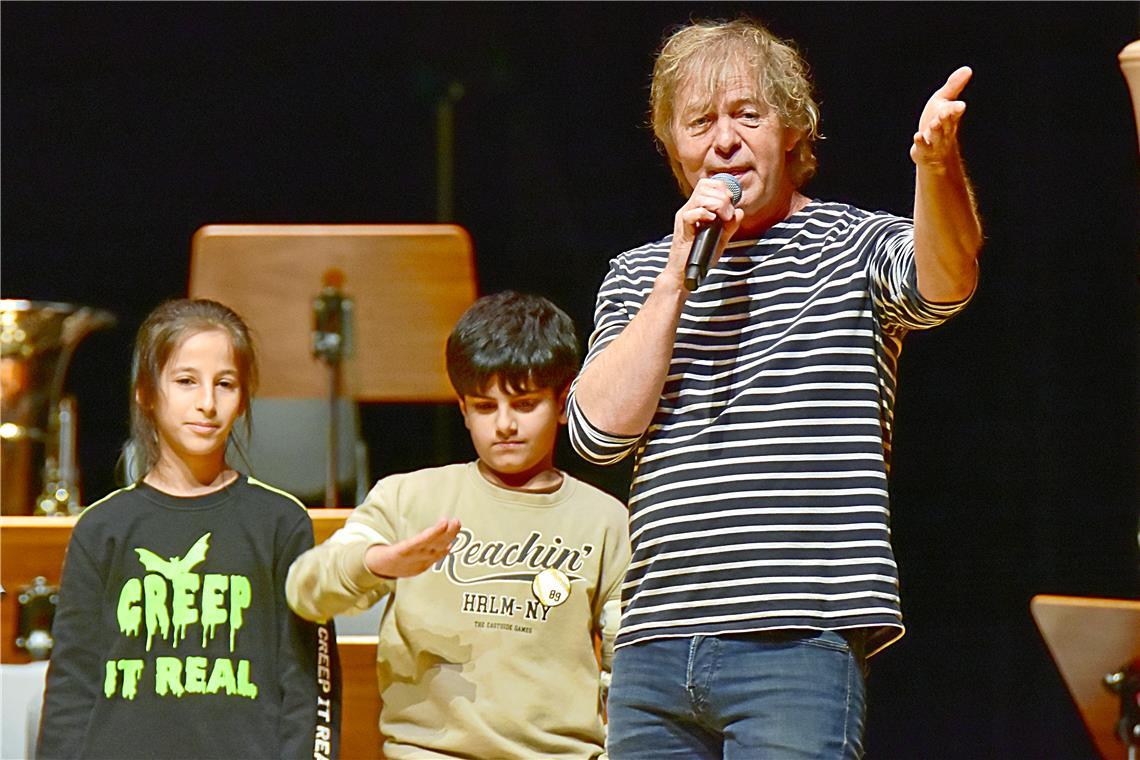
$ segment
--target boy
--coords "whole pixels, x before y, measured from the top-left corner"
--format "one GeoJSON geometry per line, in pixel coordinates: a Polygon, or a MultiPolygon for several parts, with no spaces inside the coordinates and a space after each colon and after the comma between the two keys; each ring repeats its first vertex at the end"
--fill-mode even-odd
{"type": "Polygon", "coordinates": [[[546,299],[508,291],[479,299],[461,318],[447,341],[447,369],[479,459],[382,478],[337,533],[293,562],[286,584],[289,605],[301,616],[314,621],[367,608],[391,594],[381,622],[377,669],[382,701],[380,724],[386,757],[591,758],[604,756],[603,693],[619,612],[620,585],[630,557],[626,510],[618,500],[554,468],[553,459],[558,427],[565,422],[565,396],[579,365],[578,341],[570,318],[546,299]],[[602,637],[602,674],[595,654],[594,634],[602,637]]]}

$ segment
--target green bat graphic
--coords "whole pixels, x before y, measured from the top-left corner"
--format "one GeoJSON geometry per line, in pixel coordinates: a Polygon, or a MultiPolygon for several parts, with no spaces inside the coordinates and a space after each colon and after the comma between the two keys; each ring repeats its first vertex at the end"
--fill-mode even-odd
{"type": "Polygon", "coordinates": [[[187,551],[183,558],[173,556],[165,560],[149,550],[141,548],[135,549],[141,563],[147,571],[158,573],[170,580],[174,580],[177,576],[187,573],[206,558],[209,540],[212,534],[208,531],[187,551]]]}

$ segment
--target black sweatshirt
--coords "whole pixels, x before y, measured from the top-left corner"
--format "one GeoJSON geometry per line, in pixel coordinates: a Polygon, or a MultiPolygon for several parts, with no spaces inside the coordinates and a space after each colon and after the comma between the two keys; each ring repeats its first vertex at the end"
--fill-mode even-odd
{"type": "Polygon", "coordinates": [[[37,756],[47,758],[306,758],[336,755],[339,714],[339,678],[332,627],[310,624],[291,613],[284,598],[285,577],[293,559],[313,545],[312,524],[303,507],[288,495],[241,475],[233,484],[203,497],[174,497],[141,483],[116,492],[82,512],[71,537],[64,564],[37,756]]]}

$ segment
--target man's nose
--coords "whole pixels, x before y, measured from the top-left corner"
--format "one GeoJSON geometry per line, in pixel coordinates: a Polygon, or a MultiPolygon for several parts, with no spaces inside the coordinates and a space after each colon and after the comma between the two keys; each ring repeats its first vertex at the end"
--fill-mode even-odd
{"type": "Polygon", "coordinates": [[[728,115],[718,118],[714,128],[714,147],[720,155],[732,155],[740,145],[740,136],[737,131],[735,121],[728,115]]]}

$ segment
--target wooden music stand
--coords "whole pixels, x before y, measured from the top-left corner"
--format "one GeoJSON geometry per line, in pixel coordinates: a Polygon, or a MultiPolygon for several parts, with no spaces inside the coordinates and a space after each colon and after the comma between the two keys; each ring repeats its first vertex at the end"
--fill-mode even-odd
{"type": "Polygon", "coordinates": [[[1140,655],[1140,601],[1037,595],[1030,602],[1031,612],[1071,694],[1098,751],[1107,760],[1124,759],[1128,754],[1128,748],[1114,733],[1120,713],[1120,698],[1105,687],[1104,678],[1140,655]]]}
{"type": "Polygon", "coordinates": [[[469,234],[457,225],[206,225],[194,234],[191,249],[190,296],[219,299],[243,316],[259,341],[261,356],[260,397],[325,398],[327,391],[326,367],[311,355],[312,302],[321,287],[323,274],[334,268],[344,273],[344,292],[354,300],[354,355],[344,365],[344,395],[362,401],[413,402],[443,402],[455,400],[445,370],[444,344],[457,319],[477,296],[473,250],[469,234]]]}
{"type": "MultiPolygon", "coordinates": [[[[445,341],[461,314],[475,300],[476,288],[472,243],[465,229],[455,225],[301,225],[206,225],[193,235],[189,295],[217,299],[237,311],[251,327],[260,352],[261,380],[258,396],[262,399],[328,399],[324,505],[336,507],[341,480],[352,471],[342,469],[341,401],[444,402],[455,400],[445,369],[445,341]],[[351,299],[351,351],[329,363],[313,357],[314,300],[332,274],[337,282],[335,293],[351,299]]],[[[294,481],[309,483],[307,476],[299,476],[315,459],[299,442],[294,481]]],[[[306,404],[288,411],[278,403],[272,419],[294,427],[306,404]]],[[[316,432],[309,426],[297,432],[298,440],[316,432]]],[[[357,465],[357,491],[367,475],[357,465]]]]}

